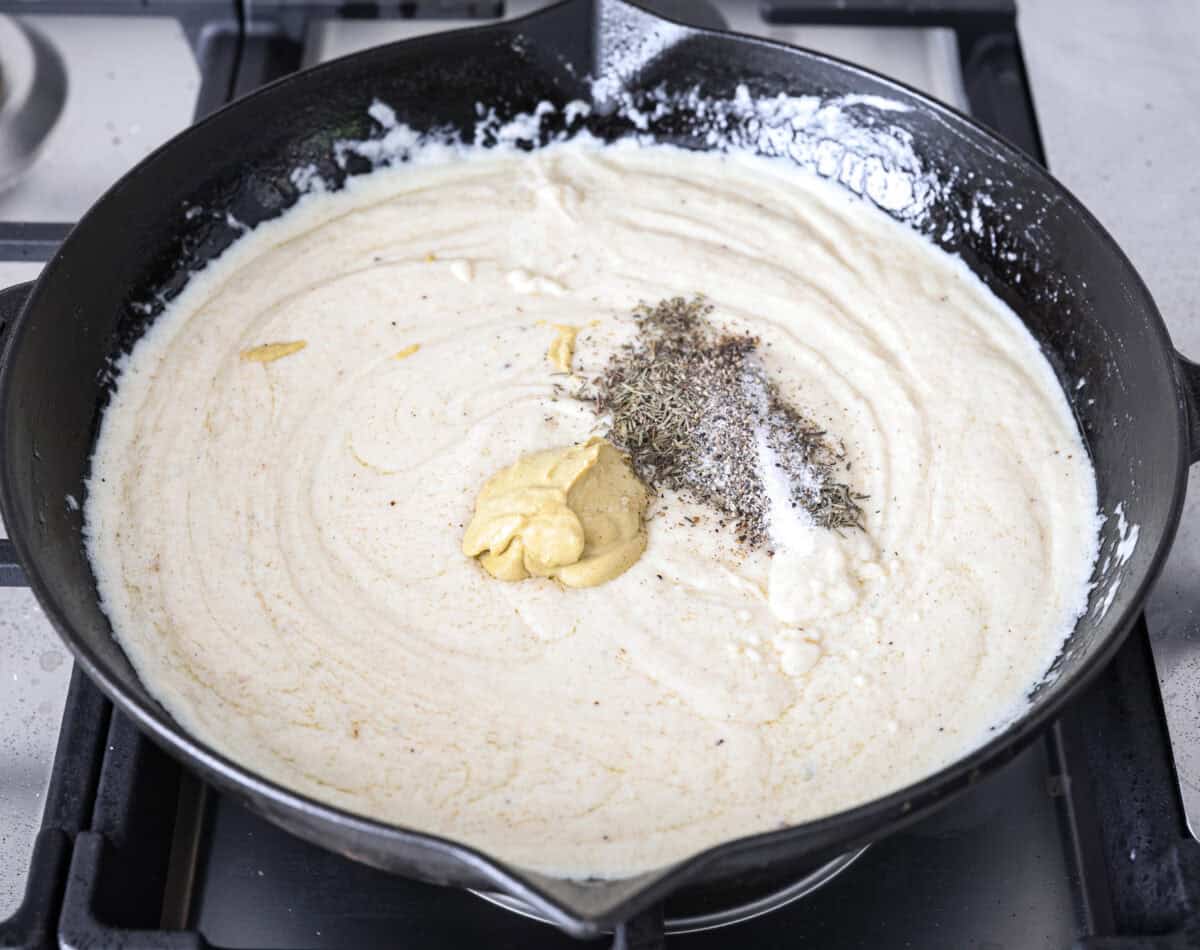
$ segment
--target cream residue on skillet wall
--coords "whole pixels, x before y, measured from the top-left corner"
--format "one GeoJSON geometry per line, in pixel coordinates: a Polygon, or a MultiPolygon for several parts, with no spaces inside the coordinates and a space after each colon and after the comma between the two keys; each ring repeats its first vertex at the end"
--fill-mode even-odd
{"type": "Polygon", "coordinates": [[[836,188],[761,160],[575,144],[528,158],[486,154],[449,167],[421,149],[417,166],[356,179],[342,195],[310,197],[284,218],[260,227],[191,283],[128,359],[98,447],[86,508],[90,552],[116,633],[152,692],[195,734],[267,776],[349,809],[468,841],[512,862],[560,873],[614,875],[667,862],[724,839],[838,810],[914,780],[961,754],[1018,711],[1082,609],[1095,542],[1094,484],[1062,393],[1029,335],[965,268],[836,188]],[[632,331],[625,314],[640,299],[705,291],[731,325],[758,332],[793,397],[847,440],[860,488],[869,494],[867,533],[820,541],[831,582],[853,586],[854,604],[838,614],[782,625],[769,606],[770,558],[738,551],[700,512],[670,498],[641,562],[608,586],[566,595],[549,581],[497,586],[456,551],[472,492],[488,471],[530,449],[582,440],[599,427],[588,408],[557,395],[544,359],[547,323],[591,324],[576,348],[577,372],[593,374],[632,331]],[[304,338],[305,350],[264,367],[234,359],[247,345],[304,338]],[[1003,598],[988,598],[991,571],[1007,585],[1003,598]],[[508,280],[516,270],[545,277],[540,286],[508,280]],[[388,357],[413,342],[422,348],[402,362],[388,357]],[[997,414],[1013,400],[1032,416],[997,414]],[[906,323],[906,307],[938,314],[906,323]],[[1059,443],[1069,436],[1078,450],[1068,462],[1059,443]]]}

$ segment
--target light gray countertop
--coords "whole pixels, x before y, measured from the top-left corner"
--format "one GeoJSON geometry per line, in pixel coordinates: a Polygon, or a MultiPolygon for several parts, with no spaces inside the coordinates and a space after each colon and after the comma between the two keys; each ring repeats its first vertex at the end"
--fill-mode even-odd
{"type": "Polygon", "coordinates": [[[1018,27],[1049,166],[1054,175],[1072,189],[1121,244],[1149,286],[1181,352],[1200,358],[1200,176],[1195,168],[1200,151],[1200,4],[1192,0],[1159,0],[1153,4],[1116,0],[1018,0],[1018,27]]]}

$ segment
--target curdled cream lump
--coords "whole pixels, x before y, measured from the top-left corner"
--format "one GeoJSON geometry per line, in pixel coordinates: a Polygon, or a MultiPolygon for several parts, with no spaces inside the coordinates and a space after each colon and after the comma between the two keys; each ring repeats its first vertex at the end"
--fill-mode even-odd
{"type": "Polygon", "coordinates": [[[126,358],[97,442],[85,510],[89,554],[112,629],[149,690],[196,737],[263,776],[355,813],[464,841],[510,863],[564,876],[619,876],[667,864],[722,841],[838,812],[921,779],[969,751],[1021,710],[1082,611],[1097,547],[1095,479],[1066,399],[1032,336],[965,266],[866,203],[807,173],[760,158],[574,142],[531,153],[479,152],[372,173],[254,229],[188,285],[126,358]],[[769,543],[747,546],[711,507],[638,480],[609,441],[611,421],[571,393],[636,344],[638,304],[702,294],[720,331],[756,337],[756,361],[776,393],[844,447],[845,476],[862,509],[861,529],[825,530],[793,512],[778,481],[767,480],[769,543]]]}

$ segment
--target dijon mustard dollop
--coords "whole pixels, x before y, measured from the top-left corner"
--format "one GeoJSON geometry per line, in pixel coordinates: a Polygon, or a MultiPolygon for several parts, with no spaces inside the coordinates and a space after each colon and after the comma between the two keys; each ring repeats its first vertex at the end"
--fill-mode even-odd
{"type": "Polygon", "coordinates": [[[620,575],[639,559],[647,544],[644,516],[648,500],[646,486],[636,477],[627,458],[605,439],[593,438],[583,444],[528,454],[488,479],[477,496],[474,515],[465,532],[461,549],[468,557],[478,557],[486,572],[501,580],[518,581],[534,576],[553,577],[569,588],[597,586],[620,575]]]}
{"type": "Polygon", "coordinates": [[[576,340],[579,333],[579,327],[565,324],[553,324],[556,334],[548,349],[547,356],[552,365],[561,372],[572,373],[572,364],[576,340]]]}

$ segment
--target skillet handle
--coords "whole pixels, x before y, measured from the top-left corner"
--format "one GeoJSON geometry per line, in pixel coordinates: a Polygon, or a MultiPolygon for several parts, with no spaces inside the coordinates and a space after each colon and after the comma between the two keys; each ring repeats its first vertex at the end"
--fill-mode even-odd
{"type": "MultiPolygon", "coordinates": [[[[0,290],[0,346],[5,346],[0,361],[7,359],[7,342],[8,330],[14,323],[24,306],[34,285],[31,281],[0,290]]],[[[23,587],[28,586],[23,570],[17,558],[14,546],[6,537],[0,540],[0,587],[23,587]]]]}
{"type": "Polygon", "coordinates": [[[640,912],[628,920],[620,923],[615,928],[612,950],[663,950],[666,945],[665,941],[663,905],[657,904],[640,912]]]}
{"type": "Polygon", "coordinates": [[[1176,357],[1180,375],[1186,393],[1189,424],[1190,459],[1193,464],[1200,460],[1200,365],[1176,353],[1176,357]]]}
{"type": "MultiPolygon", "coordinates": [[[[1196,742],[1196,724],[1200,719],[1200,692],[1196,688],[1196,671],[1200,662],[1200,613],[1196,609],[1195,581],[1200,563],[1195,539],[1200,520],[1200,500],[1193,489],[1186,501],[1179,527],[1179,534],[1164,563],[1161,574],[1144,603],[1144,613],[1174,765],[1184,820],[1193,837],[1200,840],[1200,746],[1196,742]]],[[[1176,354],[1178,379],[1184,392],[1187,412],[1190,462],[1200,461],[1200,365],[1176,354]]]]}

